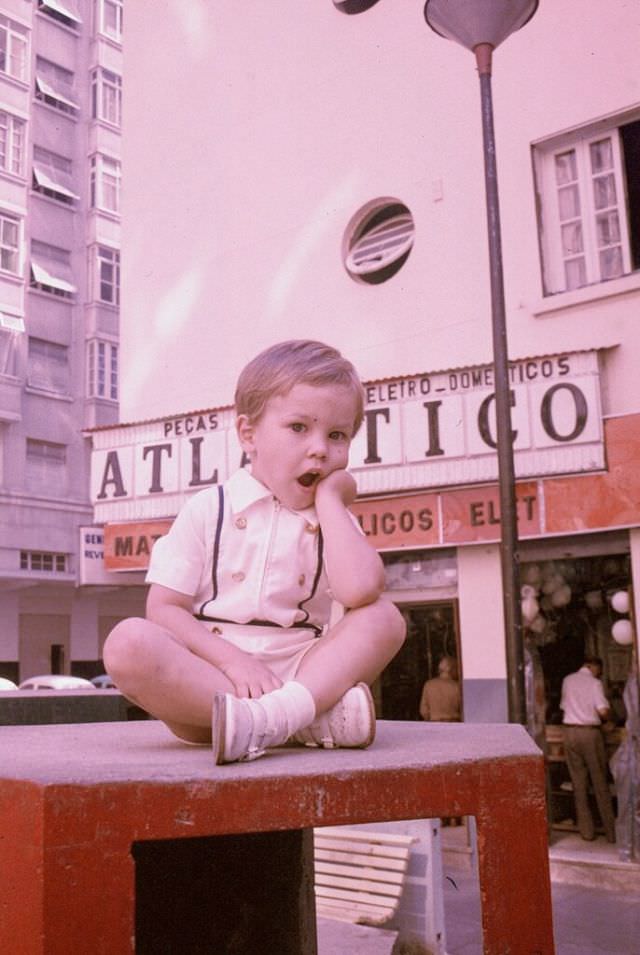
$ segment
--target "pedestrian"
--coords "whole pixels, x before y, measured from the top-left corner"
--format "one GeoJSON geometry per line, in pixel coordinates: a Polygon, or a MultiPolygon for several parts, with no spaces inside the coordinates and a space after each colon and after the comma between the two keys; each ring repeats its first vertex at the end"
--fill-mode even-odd
{"type": "Polygon", "coordinates": [[[178,738],[194,743],[212,742],[216,763],[250,760],[288,741],[323,746],[367,747],[375,736],[375,710],[369,686],[403,644],[406,624],[396,607],[384,597],[384,565],[349,509],[356,496],[356,483],[346,469],[350,444],[364,417],[364,391],[354,367],[336,349],[315,341],[297,340],[273,345],[254,358],[240,374],[235,395],[236,431],[250,469],[239,468],[227,481],[196,493],[186,502],[166,536],[156,541],[149,565],[146,617],[121,621],[104,644],[105,667],[124,695],[164,722],[178,738]],[[328,626],[333,601],[346,608],[340,620],[328,626]]]}
{"type": "Polygon", "coordinates": [[[461,694],[458,679],[456,658],[446,655],[440,659],[438,666],[438,676],[426,681],[423,687],[419,708],[420,714],[423,720],[448,722],[461,720],[461,694]]]}
{"type": "Polygon", "coordinates": [[[591,842],[595,837],[595,826],[588,799],[588,785],[590,779],[607,841],[615,843],[615,817],[607,777],[607,763],[602,728],[603,722],[609,721],[610,709],[601,683],[602,661],[598,656],[586,656],[580,669],[563,678],[560,707],[563,711],[563,732],[565,756],[573,788],[578,829],[582,838],[591,842]]]}

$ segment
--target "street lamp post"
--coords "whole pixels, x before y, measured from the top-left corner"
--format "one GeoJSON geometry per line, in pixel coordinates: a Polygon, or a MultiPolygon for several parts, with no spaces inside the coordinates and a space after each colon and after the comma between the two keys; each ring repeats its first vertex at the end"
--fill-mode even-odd
{"type": "Polygon", "coordinates": [[[508,687],[508,709],[510,722],[527,723],[524,670],[524,653],[519,575],[518,538],[511,412],[500,222],[491,84],[492,52],[501,42],[531,19],[537,8],[538,0],[427,0],[423,13],[428,24],[438,34],[461,44],[475,54],[480,81],[486,201],[489,251],[497,446],[501,531],[500,546],[508,687]]]}

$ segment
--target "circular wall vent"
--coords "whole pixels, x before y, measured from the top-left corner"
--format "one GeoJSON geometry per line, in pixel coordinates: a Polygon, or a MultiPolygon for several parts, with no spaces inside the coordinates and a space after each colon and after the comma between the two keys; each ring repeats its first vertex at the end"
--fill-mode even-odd
{"type": "Polygon", "coordinates": [[[354,279],[371,284],[378,284],[386,281],[398,272],[410,254],[414,239],[414,223],[412,215],[407,206],[397,200],[381,199],[368,204],[356,214],[346,230],[344,247],[344,263],[348,272],[354,279]]]}

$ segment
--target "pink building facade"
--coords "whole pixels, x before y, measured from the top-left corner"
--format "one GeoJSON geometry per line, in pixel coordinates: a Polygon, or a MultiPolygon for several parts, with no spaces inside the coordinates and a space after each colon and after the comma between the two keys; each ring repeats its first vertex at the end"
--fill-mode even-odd
{"type": "MultiPolygon", "coordinates": [[[[308,336],[333,342],[354,361],[367,385],[367,419],[351,454],[360,494],[356,509],[365,531],[385,556],[389,593],[407,615],[408,646],[375,688],[381,716],[415,719],[420,688],[445,652],[459,658],[466,720],[506,720],[506,666],[500,574],[488,261],[478,82],[472,55],[428,30],[420,3],[381,1],[370,6],[324,0],[245,4],[241,17],[233,1],[140,0],[128,11],[125,62],[121,426],[93,431],[92,497],[96,524],[104,528],[106,567],[141,575],[153,543],[189,493],[222,479],[241,463],[230,409],[237,372],[257,351],[278,340],[308,336]]],[[[540,658],[545,678],[544,720],[557,723],[560,680],[584,649],[604,656],[607,691],[617,696],[635,665],[634,593],[640,592],[640,397],[638,312],[640,303],[640,198],[636,173],[640,151],[640,82],[635,66],[640,16],[633,4],[611,0],[605,18],[595,0],[584,2],[579,20],[570,0],[540,5],[540,10],[494,54],[494,100],[501,210],[523,586],[527,586],[527,637],[540,658]],[[618,614],[610,599],[621,590],[631,594],[630,613],[618,614]]]]}

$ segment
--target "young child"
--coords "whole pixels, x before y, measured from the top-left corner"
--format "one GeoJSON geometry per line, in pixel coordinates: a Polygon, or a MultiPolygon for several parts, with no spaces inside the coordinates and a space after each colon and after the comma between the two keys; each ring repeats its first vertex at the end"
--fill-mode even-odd
{"type": "Polygon", "coordinates": [[[383,564],[348,509],[356,494],[356,483],[346,470],[350,443],[363,419],[363,389],[354,367],[335,349],[318,342],[302,340],[280,343],[259,354],[240,374],[235,397],[236,425],[241,446],[251,463],[251,472],[241,468],[222,486],[211,486],[188,499],[166,536],[155,542],[147,578],[150,583],[145,619],[133,618],[120,622],[109,635],[104,648],[105,667],[122,693],[164,722],[179,738],[196,743],[212,742],[216,763],[253,759],[290,740],[309,745],[367,747],[375,736],[375,713],[369,685],[398,651],[406,635],[403,618],[391,602],[381,597],[384,586],[383,564]],[[342,604],[346,612],[334,626],[328,627],[332,600],[342,604]]]}

